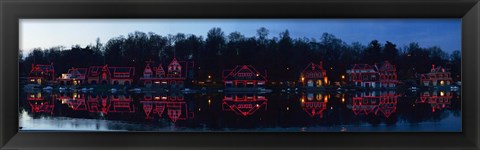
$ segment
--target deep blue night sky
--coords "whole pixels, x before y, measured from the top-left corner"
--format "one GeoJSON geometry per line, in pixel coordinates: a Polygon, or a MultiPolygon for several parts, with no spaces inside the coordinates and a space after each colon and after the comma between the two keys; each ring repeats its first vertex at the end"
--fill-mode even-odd
{"type": "Polygon", "coordinates": [[[397,44],[397,47],[402,47],[412,42],[418,42],[420,46],[424,47],[437,46],[449,53],[454,50],[461,50],[461,19],[150,19],[146,20],[132,19],[123,19],[119,20],[107,19],[98,20],[86,19],[69,20],[67,19],[22,19],[20,22],[20,48],[26,53],[30,52],[33,48],[48,48],[61,45],[67,48],[77,44],[83,47],[89,44],[94,44],[98,36],[103,44],[112,37],[125,36],[135,31],[148,32],[153,32],[160,35],[164,35],[180,33],[200,35],[205,36],[208,31],[214,27],[220,27],[226,35],[232,32],[237,31],[243,34],[247,37],[255,36],[257,28],[264,27],[270,30],[269,38],[278,37],[280,33],[288,29],[292,38],[315,38],[318,42],[323,32],[331,33],[349,44],[356,41],[366,45],[373,40],[379,40],[383,45],[387,40],[397,44]]]}

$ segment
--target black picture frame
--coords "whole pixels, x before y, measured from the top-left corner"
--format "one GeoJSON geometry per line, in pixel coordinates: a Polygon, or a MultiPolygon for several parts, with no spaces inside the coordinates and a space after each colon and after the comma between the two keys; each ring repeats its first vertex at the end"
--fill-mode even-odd
{"type": "Polygon", "coordinates": [[[94,148],[127,149],[173,148],[178,149],[222,149],[226,148],[237,149],[263,149],[267,148],[284,149],[318,149],[327,148],[350,149],[383,149],[387,148],[408,149],[479,149],[479,99],[478,95],[480,52],[480,2],[476,0],[337,0],[304,0],[296,1],[262,0],[258,1],[250,0],[241,1],[235,0],[206,0],[202,1],[184,0],[173,1],[169,0],[42,0],[35,1],[26,0],[0,0],[1,39],[0,44],[0,149],[63,149],[67,148],[84,149],[94,148]],[[462,18],[462,133],[456,133],[238,133],[220,133],[216,132],[202,133],[167,133],[145,132],[18,132],[18,74],[19,20],[25,18],[462,18]]]}

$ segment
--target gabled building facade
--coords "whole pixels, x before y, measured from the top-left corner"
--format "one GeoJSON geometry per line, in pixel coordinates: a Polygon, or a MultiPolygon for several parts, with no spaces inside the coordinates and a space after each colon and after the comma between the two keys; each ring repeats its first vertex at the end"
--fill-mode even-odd
{"type": "Polygon", "coordinates": [[[133,67],[110,67],[107,65],[103,66],[92,66],[88,68],[88,83],[91,85],[108,85],[106,84],[115,85],[130,85],[133,83],[133,79],[135,74],[135,68],[133,67]]]}
{"type": "Polygon", "coordinates": [[[54,63],[52,63],[48,65],[42,64],[33,64],[31,65],[31,69],[28,75],[28,79],[29,83],[33,84],[44,85],[51,82],[55,81],[55,70],[53,64],[54,63]]]}
{"type": "Polygon", "coordinates": [[[379,80],[379,75],[374,66],[366,64],[354,64],[352,68],[348,70],[347,69],[348,81],[349,82],[355,86],[363,87],[367,87],[374,88],[379,86],[378,82],[379,80]]]}
{"type": "Polygon", "coordinates": [[[110,78],[111,76],[109,68],[108,70],[108,65],[104,65],[106,66],[93,66],[89,67],[88,72],[88,77],[87,75],[88,81],[88,83],[91,85],[105,85],[110,83],[110,78]]]}
{"type": "Polygon", "coordinates": [[[435,65],[432,65],[432,68],[429,73],[421,74],[420,77],[420,84],[424,86],[447,86],[452,84],[453,82],[451,75],[451,73],[446,69],[440,66],[435,67],[435,65]]]}
{"type": "Polygon", "coordinates": [[[189,69],[193,69],[193,63],[183,61],[179,61],[174,57],[171,62],[166,66],[166,71],[162,64],[151,67],[154,65],[153,61],[148,61],[144,69],[143,76],[139,79],[146,87],[150,87],[155,86],[177,88],[183,88],[186,80],[189,76],[189,69]]]}
{"type": "Polygon", "coordinates": [[[115,85],[130,85],[133,83],[133,79],[135,75],[135,68],[133,67],[108,67],[109,71],[111,75],[110,82],[110,84],[115,85]]]}
{"type": "Polygon", "coordinates": [[[351,69],[347,70],[346,72],[348,76],[347,81],[351,84],[358,87],[369,88],[394,88],[398,82],[396,70],[396,66],[385,60],[380,66],[379,68],[377,64],[373,65],[366,64],[354,64],[351,69]]]}
{"type": "Polygon", "coordinates": [[[380,86],[386,88],[394,88],[398,84],[398,80],[396,66],[387,61],[385,61],[385,62],[381,64],[379,68],[376,70],[378,70],[380,86]]]}
{"type": "Polygon", "coordinates": [[[249,65],[244,65],[242,66],[237,66],[233,69],[229,70],[224,70],[222,74],[222,78],[224,82],[225,87],[228,88],[249,88],[260,87],[264,87],[267,81],[266,70],[264,74],[263,74],[256,70],[253,66],[249,65]]]}
{"type": "Polygon", "coordinates": [[[87,76],[88,69],[86,68],[70,68],[66,74],[62,74],[57,80],[60,86],[61,85],[74,85],[74,86],[78,85],[82,85],[87,84],[86,76],[87,76]]]}
{"type": "Polygon", "coordinates": [[[320,87],[324,86],[328,84],[328,78],[326,74],[326,71],[323,67],[323,63],[321,61],[320,64],[311,63],[310,62],[302,72],[300,76],[300,80],[304,87],[312,88],[313,87],[320,87]]]}

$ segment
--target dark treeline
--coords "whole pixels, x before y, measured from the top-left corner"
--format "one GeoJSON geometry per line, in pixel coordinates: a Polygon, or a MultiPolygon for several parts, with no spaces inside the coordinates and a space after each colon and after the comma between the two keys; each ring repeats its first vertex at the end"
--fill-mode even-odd
{"type": "Polygon", "coordinates": [[[26,76],[32,64],[48,64],[53,62],[58,75],[65,72],[72,67],[86,67],[94,65],[125,66],[131,66],[136,67],[136,76],[141,76],[146,61],[150,60],[167,65],[174,56],[179,60],[195,62],[195,77],[199,79],[206,79],[209,74],[214,80],[221,81],[222,70],[245,64],[252,65],[259,70],[267,69],[269,81],[282,81],[286,80],[297,81],[300,73],[309,62],[318,63],[322,60],[328,76],[331,81],[340,81],[340,78],[353,63],[366,63],[370,64],[379,63],[388,60],[397,66],[399,80],[414,79],[416,73],[425,73],[429,71],[433,64],[450,68],[454,81],[460,80],[461,55],[460,51],[456,50],[449,54],[438,47],[422,47],[417,43],[413,42],[403,47],[399,47],[389,40],[384,43],[373,39],[367,46],[357,42],[349,44],[329,33],[323,33],[317,38],[291,38],[288,29],[276,36],[269,37],[269,30],[263,27],[257,30],[257,35],[253,37],[247,37],[239,32],[225,33],[219,28],[213,28],[209,30],[206,37],[189,34],[179,33],[175,35],[159,35],[151,32],[147,33],[139,32],[130,33],[127,37],[122,36],[110,39],[103,45],[98,38],[96,43],[83,48],[77,45],[67,49],[63,47],[54,47],[47,49],[35,49],[20,61],[21,76],[26,76]]]}

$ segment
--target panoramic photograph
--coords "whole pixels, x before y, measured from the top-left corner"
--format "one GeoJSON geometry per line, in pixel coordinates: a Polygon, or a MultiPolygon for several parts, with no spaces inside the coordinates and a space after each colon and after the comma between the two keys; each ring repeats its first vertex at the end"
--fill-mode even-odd
{"type": "Polygon", "coordinates": [[[19,95],[18,104],[19,128],[20,132],[37,131],[69,131],[190,132],[462,132],[461,31],[461,19],[19,19],[19,95]]]}

